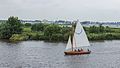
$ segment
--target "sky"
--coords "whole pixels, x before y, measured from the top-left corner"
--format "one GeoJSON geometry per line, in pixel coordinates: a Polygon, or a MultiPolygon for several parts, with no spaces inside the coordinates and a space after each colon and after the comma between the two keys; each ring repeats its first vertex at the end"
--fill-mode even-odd
{"type": "Polygon", "coordinates": [[[32,19],[32,20],[36,19],[41,20],[45,19],[50,20],[75,20],[79,19],[81,21],[120,21],[120,0],[0,0],[0,19],[8,19],[9,16],[16,16],[20,18],[18,19],[32,19]]]}

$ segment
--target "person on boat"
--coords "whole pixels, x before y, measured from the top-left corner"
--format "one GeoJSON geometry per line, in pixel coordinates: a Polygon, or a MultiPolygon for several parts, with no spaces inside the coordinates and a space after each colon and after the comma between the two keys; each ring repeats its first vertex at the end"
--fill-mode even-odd
{"type": "Polygon", "coordinates": [[[80,52],[79,48],[78,51],[80,52]]]}
{"type": "Polygon", "coordinates": [[[91,51],[89,49],[86,50],[91,51]]]}
{"type": "Polygon", "coordinates": [[[82,47],[80,51],[83,51],[82,47]]]}
{"type": "Polygon", "coordinates": [[[78,50],[75,49],[74,51],[76,52],[78,50]]]}

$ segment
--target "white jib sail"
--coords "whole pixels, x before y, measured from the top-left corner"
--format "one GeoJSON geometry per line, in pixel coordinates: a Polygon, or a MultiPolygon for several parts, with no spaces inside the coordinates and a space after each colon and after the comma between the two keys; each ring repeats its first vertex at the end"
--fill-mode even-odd
{"type": "Polygon", "coordinates": [[[79,23],[81,22],[77,22],[76,28],[75,31],[73,38],[73,48],[86,46],[90,46],[88,39],[84,30],[81,24],[79,23]]]}
{"type": "Polygon", "coordinates": [[[69,36],[69,38],[66,48],[66,50],[71,49],[72,44],[71,43],[71,36],[69,36]]]}

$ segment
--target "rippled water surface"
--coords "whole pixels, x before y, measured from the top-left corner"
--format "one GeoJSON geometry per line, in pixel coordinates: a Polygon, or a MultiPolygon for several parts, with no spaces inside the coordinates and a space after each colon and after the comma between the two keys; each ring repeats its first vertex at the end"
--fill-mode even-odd
{"type": "Polygon", "coordinates": [[[65,56],[64,53],[65,48],[66,44],[67,43],[54,43],[39,41],[25,41],[17,43],[13,43],[0,41],[0,68],[120,68],[120,41],[118,40],[114,40],[112,41],[102,41],[90,42],[91,46],[90,45],[90,50],[93,52],[89,55],[83,55],[69,56],[65,56]]]}

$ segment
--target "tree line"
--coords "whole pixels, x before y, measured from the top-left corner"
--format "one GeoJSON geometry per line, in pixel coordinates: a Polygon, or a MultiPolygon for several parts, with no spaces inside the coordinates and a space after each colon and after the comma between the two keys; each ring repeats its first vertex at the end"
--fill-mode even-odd
{"type": "Polygon", "coordinates": [[[67,39],[69,35],[70,27],[60,27],[59,25],[53,24],[49,24],[37,23],[33,24],[29,23],[24,23],[26,24],[21,23],[19,19],[17,18],[19,17],[10,16],[12,17],[9,17],[6,23],[1,23],[0,26],[0,38],[3,39],[16,40],[14,41],[19,40],[41,40],[56,41],[60,41],[67,40],[67,39]]]}
{"type": "MultiPolygon", "coordinates": [[[[0,24],[0,39],[8,39],[14,41],[29,40],[39,40],[54,41],[67,41],[69,36],[69,35],[73,34],[72,31],[72,27],[66,27],[55,24],[39,23],[32,23],[34,24],[28,23],[21,23],[21,21],[17,18],[19,17],[10,16],[12,17],[9,17],[7,21],[3,23],[0,24]]],[[[120,39],[120,28],[111,28],[107,26],[105,27],[101,25],[103,24],[98,25],[100,26],[96,26],[84,27],[85,30],[89,40],[107,40],[116,39],[120,39]]],[[[72,25],[75,27],[75,24],[72,25]]]]}

